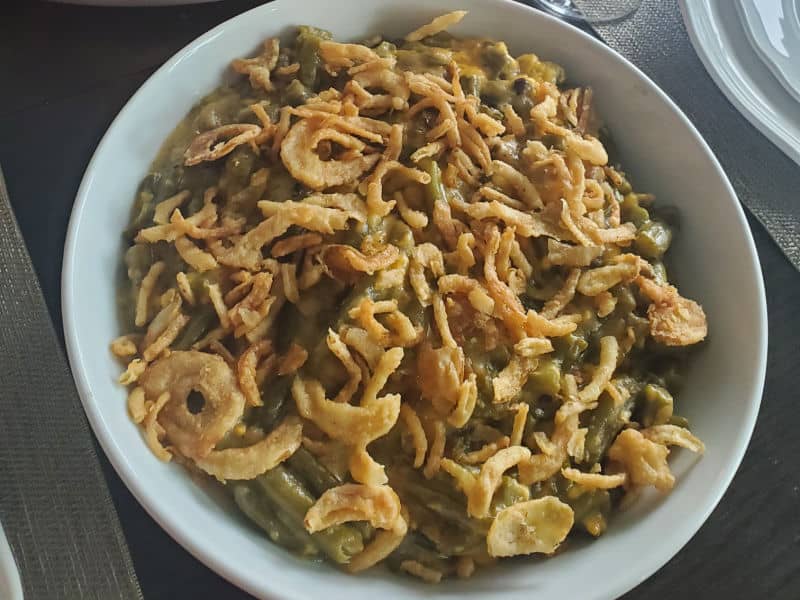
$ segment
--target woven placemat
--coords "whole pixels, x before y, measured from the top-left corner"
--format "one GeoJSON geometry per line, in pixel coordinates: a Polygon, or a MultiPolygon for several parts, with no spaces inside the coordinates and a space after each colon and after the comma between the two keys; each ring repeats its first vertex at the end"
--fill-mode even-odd
{"type": "MultiPolygon", "coordinates": [[[[604,41],[643,71],[673,99],[694,124],[713,150],[727,174],[741,202],[760,221],[795,268],[800,270],[800,167],[785,155],[743,117],[729,102],[711,79],[693,48],[687,32],[676,0],[643,0],[641,8],[631,17],[618,23],[594,26],[604,41]]],[[[703,190],[698,188],[696,202],[703,202],[703,190]]]]}
{"type": "Polygon", "coordinates": [[[12,212],[3,178],[0,171],[0,365],[0,518],[20,572],[26,600],[74,599],[125,600],[142,598],[121,528],[104,480],[88,426],[65,358],[62,353],[25,245],[12,212]]]}

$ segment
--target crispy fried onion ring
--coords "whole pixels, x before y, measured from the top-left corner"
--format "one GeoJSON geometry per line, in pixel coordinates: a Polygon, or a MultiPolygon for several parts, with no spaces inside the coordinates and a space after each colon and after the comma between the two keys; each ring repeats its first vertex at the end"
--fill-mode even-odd
{"type": "Polygon", "coordinates": [[[399,498],[392,488],[387,485],[377,486],[369,486],[361,484],[346,484],[326,490],[307,512],[304,519],[304,524],[308,533],[315,533],[334,525],[356,521],[366,521],[378,529],[391,530],[401,517],[401,506],[399,498]]]}
{"type": "Polygon", "coordinates": [[[546,259],[550,265],[560,265],[574,267],[582,267],[589,266],[592,261],[602,253],[602,246],[587,246],[566,244],[553,239],[547,239],[548,251],[546,259]]]}
{"type": "Polygon", "coordinates": [[[458,293],[465,294],[472,307],[479,312],[488,315],[492,315],[494,311],[495,305],[494,301],[488,293],[483,285],[476,279],[471,278],[464,275],[452,274],[440,276],[438,282],[439,293],[444,294],[458,293]]]}
{"type": "Polygon", "coordinates": [[[389,159],[381,161],[366,182],[366,188],[367,204],[370,214],[378,216],[385,216],[389,214],[396,204],[395,200],[384,201],[383,196],[384,180],[391,176],[402,177],[408,180],[427,185],[430,181],[430,175],[424,171],[406,166],[396,160],[389,159]]]}
{"type": "Polygon", "coordinates": [[[499,450],[484,463],[477,477],[460,465],[449,459],[441,460],[442,467],[447,473],[454,477],[458,486],[467,498],[467,511],[470,516],[480,518],[489,516],[492,498],[502,482],[502,477],[504,472],[527,461],[531,455],[530,449],[522,446],[515,446],[499,450]]]}
{"type": "Polygon", "coordinates": [[[426,24],[406,35],[405,40],[411,42],[416,42],[446,30],[450,26],[458,23],[467,15],[467,11],[461,10],[457,10],[439,16],[433,19],[430,23],[426,24]]]}
{"type": "Polygon", "coordinates": [[[503,370],[497,376],[492,379],[493,389],[493,403],[497,404],[509,402],[517,397],[521,392],[530,374],[534,372],[539,362],[535,358],[514,354],[509,362],[503,370]]]}
{"type": "Polygon", "coordinates": [[[667,461],[669,450],[666,446],[647,439],[641,432],[633,429],[625,429],[616,438],[610,448],[607,455],[612,464],[618,467],[627,474],[629,483],[634,487],[643,487],[651,485],[662,491],[670,490],[674,486],[675,479],[669,468],[667,461]]]}
{"type": "Polygon", "coordinates": [[[256,380],[258,362],[264,358],[272,355],[272,343],[268,340],[260,340],[246,349],[239,357],[236,367],[238,380],[240,388],[246,399],[247,405],[252,407],[264,405],[256,380]]]}
{"type": "Polygon", "coordinates": [[[707,321],[704,311],[698,303],[680,296],[675,288],[669,285],[661,286],[650,280],[640,276],[636,280],[643,294],[649,298],[652,302],[647,312],[652,337],[658,342],[668,346],[683,346],[695,344],[705,339],[707,332],[707,321]]]}
{"type": "Polygon", "coordinates": [[[394,394],[364,402],[359,406],[343,403],[338,403],[327,399],[322,385],[317,380],[307,380],[297,377],[293,382],[292,391],[299,413],[305,418],[309,419],[332,438],[347,443],[356,443],[382,436],[389,431],[396,421],[399,414],[400,397],[394,394]]]}
{"type": "Polygon", "coordinates": [[[495,226],[491,231],[486,247],[486,257],[484,263],[484,274],[487,290],[495,303],[495,309],[494,316],[502,320],[512,335],[518,340],[530,336],[534,337],[549,336],[563,336],[575,330],[577,326],[575,322],[565,317],[551,320],[546,319],[532,310],[525,312],[519,298],[507,284],[500,280],[497,267],[498,253],[501,235],[495,226]]]}
{"type": "Polygon", "coordinates": [[[444,346],[435,349],[426,341],[419,350],[417,361],[418,383],[422,398],[428,401],[439,416],[445,417],[458,407],[461,394],[462,382],[464,378],[464,357],[463,350],[457,346],[444,346]]]}
{"type": "Polygon", "coordinates": [[[540,196],[535,186],[526,176],[509,164],[495,159],[492,163],[494,172],[492,176],[493,183],[504,190],[513,191],[526,207],[531,208],[542,208],[543,204],[540,196]]]}
{"type": "Polygon", "coordinates": [[[408,272],[409,274],[409,281],[416,294],[417,298],[423,306],[429,306],[432,301],[432,297],[433,293],[425,277],[425,268],[429,269],[436,278],[444,276],[445,272],[443,257],[441,251],[437,247],[430,243],[425,243],[414,246],[408,272]]]}
{"type": "Polygon", "coordinates": [[[400,563],[400,569],[405,572],[413,576],[418,578],[427,583],[436,584],[440,582],[443,576],[443,571],[426,566],[420,562],[415,560],[405,560],[400,563]]]}
{"type": "Polygon", "coordinates": [[[294,224],[309,230],[327,234],[347,228],[349,219],[363,222],[366,217],[362,202],[356,194],[315,194],[299,202],[287,200],[283,202],[260,201],[257,206],[267,218],[243,235],[229,248],[212,249],[221,264],[228,266],[253,270],[258,270],[263,261],[262,248],[286,232],[294,224]]]}
{"type": "MultiPolygon", "coordinates": [[[[557,412],[556,424],[553,434],[546,447],[548,451],[534,455],[519,465],[519,481],[525,485],[529,485],[549,478],[558,473],[568,455],[568,445],[574,433],[578,428],[578,414],[573,414],[560,418],[557,412]]],[[[537,438],[537,442],[541,447],[544,446],[537,438]]]]}
{"type": "Polygon", "coordinates": [[[426,435],[420,419],[415,410],[408,404],[403,403],[400,408],[400,418],[403,422],[411,438],[414,448],[414,460],[413,464],[414,468],[419,468],[423,465],[428,448],[427,436],[426,435]]]}
{"type": "Polygon", "coordinates": [[[619,350],[619,346],[616,338],[612,336],[606,336],[600,339],[600,359],[598,365],[595,367],[592,379],[578,394],[578,399],[583,403],[588,404],[597,400],[605,387],[609,382],[617,365],[619,350]]]}
{"type": "Polygon", "coordinates": [[[363,298],[360,303],[349,311],[348,315],[364,328],[373,342],[384,347],[391,345],[395,346],[410,347],[416,345],[422,333],[420,327],[415,327],[408,316],[399,310],[396,299],[379,301],[375,302],[369,298],[363,298]],[[386,322],[386,327],[375,316],[380,314],[386,322]]]}
{"type": "Polygon", "coordinates": [[[456,406],[448,417],[448,423],[452,426],[458,429],[462,428],[466,426],[474,411],[477,400],[477,382],[476,375],[472,373],[460,384],[458,398],[456,406]]]}
{"type": "Polygon", "coordinates": [[[319,43],[319,48],[320,56],[327,65],[335,69],[346,67],[352,67],[356,62],[361,63],[367,63],[375,61],[379,61],[381,57],[368,47],[360,44],[354,44],[340,43],[326,40],[319,43]]]}
{"type": "Polygon", "coordinates": [[[357,521],[366,521],[380,531],[369,545],[360,553],[352,558],[347,568],[351,572],[359,572],[381,561],[397,548],[407,532],[407,524],[401,513],[401,506],[399,498],[392,488],[387,485],[345,484],[326,490],[307,512],[304,519],[305,528],[310,533],[315,533],[335,525],[357,521]]]}
{"type": "Polygon", "coordinates": [[[324,160],[315,152],[313,141],[316,130],[314,122],[308,119],[300,119],[288,132],[282,142],[280,153],[281,159],[292,176],[310,188],[319,191],[335,186],[343,185],[354,181],[377,163],[380,158],[380,154],[372,154],[356,156],[346,159],[334,160],[324,160]]]}
{"type": "Polygon", "coordinates": [[[398,259],[400,252],[396,246],[388,244],[383,249],[368,256],[359,251],[351,246],[339,244],[330,244],[323,249],[321,255],[322,263],[326,271],[331,277],[348,283],[352,283],[359,279],[363,273],[371,274],[389,267],[398,259]]]}
{"type": "Polygon", "coordinates": [[[158,422],[162,426],[169,441],[182,455],[194,459],[205,458],[242,417],[246,399],[239,390],[234,372],[221,357],[197,351],[174,351],[167,357],[158,360],[149,366],[139,380],[147,398],[154,401],[163,393],[170,392],[170,398],[159,414],[158,422]],[[204,397],[204,405],[196,415],[188,409],[187,398],[192,391],[199,392],[204,397]]]}
{"type": "Polygon", "coordinates": [[[610,475],[606,475],[598,473],[586,473],[574,468],[563,468],[562,474],[565,478],[578,484],[588,489],[610,489],[624,485],[626,481],[627,477],[624,473],[610,475]]]}
{"type": "Polygon", "coordinates": [[[232,68],[237,72],[249,76],[250,82],[253,88],[260,88],[267,92],[272,91],[273,86],[270,80],[271,71],[276,67],[279,56],[279,40],[276,38],[268,38],[263,45],[263,50],[261,54],[253,58],[245,59],[237,59],[231,62],[232,68]]]}
{"type": "Polygon", "coordinates": [[[362,111],[373,111],[365,114],[375,114],[389,110],[407,110],[410,90],[403,76],[389,68],[384,67],[363,70],[353,75],[352,79],[344,89],[348,92],[348,86],[355,89],[356,94],[355,103],[362,111]],[[380,89],[385,90],[387,94],[373,94],[367,91],[371,89],[380,89]]]}
{"type": "Polygon", "coordinates": [[[152,361],[162,353],[176,338],[185,325],[189,322],[190,318],[179,311],[183,300],[179,294],[174,294],[173,300],[162,309],[150,323],[141,344],[142,356],[145,361],[152,361]]]}
{"type": "Polygon", "coordinates": [[[705,449],[704,443],[685,428],[667,424],[650,426],[649,428],[641,430],[641,434],[647,439],[656,443],[667,446],[674,445],[682,447],[697,453],[703,453],[705,449]]]}
{"type": "Polygon", "coordinates": [[[400,411],[401,397],[397,394],[388,394],[378,398],[377,394],[382,389],[390,375],[397,369],[403,356],[403,348],[392,348],[382,356],[372,376],[366,383],[360,405],[354,405],[327,399],[322,385],[316,380],[304,380],[298,376],[293,382],[292,393],[300,415],[311,421],[330,437],[346,444],[352,448],[350,463],[351,473],[356,480],[369,479],[361,482],[376,485],[387,482],[383,467],[374,462],[366,451],[366,446],[372,441],[388,433],[397,421],[400,411]]]}
{"type": "Polygon", "coordinates": [[[629,281],[636,277],[639,273],[639,266],[638,262],[621,261],[616,264],[608,265],[587,270],[582,273],[577,283],[576,290],[580,293],[586,296],[596,296],[601,293],[610,289],[619,283],[629,281]]]}
{"type": "Polygon", "coordinates": [[[241,448],[233,448],[212,451],[205,457],[195,459],[195,463],[199,468],[213,476],[223,483],[228,480],[250,480],[270,470],[288,458],[298,449],[302,442],[302,424],[299,418],[290,416],[285,419],[268,435],[262,440],[252,445],[241,448]]]}
{"type": "Polygon", "coordinates": [[[531,455],[530,450],[522,446],[515,446],[500,450],[484,463],[474,485],[467,493],[468,502],[467,509],[469,515],[480,518],[488,515],[492,498],[501,483],[503,473],[513,467],[529,459],[531,455]]]}
{"type": "Polygon", "coordinates": [[[494,557],[505,557],[537,553],[552,554],[566,537],[574,523],[574,511],[566,504],[553,496],[547,496],[542,498],[516,503],[502,510],[493,521],[487,536],[487,546],[489,554],[494,557]]]}
{"type": "Polygon", "coordinates": [[[361,369],[355,361],[347,346],[338,334],[329,328],[326,342],[329,349],[340,361],[347,372],[349,377],[348,382],[342,387],[333,402],[344,403],[349,402],[357,390],[362,380],[362,373],[361,369]]]}
{"type": "Polygon", "coordinates": [[[261,131],[261,127],[251,124],[233,124],[222,126],[200,134],[193,139],[184,155],[184,164],[189,167],[205,161],[213,161],[225,156],[234,150],[238,146],[249,142],[255,139],[261,131]]]}

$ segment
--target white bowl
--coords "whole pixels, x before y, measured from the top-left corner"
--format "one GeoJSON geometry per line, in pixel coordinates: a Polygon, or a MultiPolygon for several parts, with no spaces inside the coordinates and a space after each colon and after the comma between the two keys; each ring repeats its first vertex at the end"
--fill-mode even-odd
{"type": "Polygon", "coordinates": [[[327,0],[278,0],[232,19],[194,41],[159,69],[128,102],[103,138],[87,170],[76,199],[66,244],[63,272],[63,312],[69,358],[89,421],[117,472],[149,513],[181,544],[212,569],[258,597],[311,598],[345,595],[351,600],[440,596],[489,599],[607,598],[622,594],[652,574],[690,539],[717,504],[739,465],[755,422],[763,386],[767,343],[766,310],[761,272],[745,216],[717,160],[686,117],[648,78],[610,49],[576,29],[522,5],[505,0],[339,0],[333,8],[327,0]],[[639,189],[655,192],[662,203],[676,205],[681,210],[683,226],[672,249],[673,270],[685,294],[702,302],[709,316],[710,341],[695,358],[678,407],[708,447],[702,460],[678,451],[672,463],[678,482],[670,495],[644,497],[634,508],[616,517],[602,539],[576,546],[549,560],[521,560],[485,571],[474,578],[430,587],[376,570],[353,578],[330,567],[302,561],[281,550],[252,528],[219,495],[195,484],[179,466],[156,461],[126,414],[124,389],[115,382],[120,370],[108,351],[108,342],[120,333],[115,308],[115,278],[122,255],[121,231],[125,228],[135,190],[166,135],[202,96],[218,85],[231,58],[250,55],[263,39],[304,23],[328,28],[341,40],[360,39],[377,32],[399,37],[438,14],[460,7],[471,12],[453,33],[490,36],[507,41],[513,53],[532,51],[565,66],[570,80],[592,85],[599,110],[619,144],[622,161],[639,189]]]}

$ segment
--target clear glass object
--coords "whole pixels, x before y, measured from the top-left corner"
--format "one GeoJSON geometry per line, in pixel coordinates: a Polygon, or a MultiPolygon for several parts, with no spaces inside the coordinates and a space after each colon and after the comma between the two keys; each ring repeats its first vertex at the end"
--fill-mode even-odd
{"type": "Polygon", "coordinates": [[[622,20],[633,14],[640,6],[642,0],[533,0],[533,3],[558,16],[577,21],[584,21],[590,23],[607,23],[622,20]]]}

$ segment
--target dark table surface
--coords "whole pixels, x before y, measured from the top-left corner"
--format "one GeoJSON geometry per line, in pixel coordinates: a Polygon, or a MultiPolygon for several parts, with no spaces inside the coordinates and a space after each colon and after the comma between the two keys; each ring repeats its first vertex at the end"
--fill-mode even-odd
{"type": "MultiPolygon", "coordinates": [[[[81,176],[103,132],[129,97],[162,62],[195,37],[224,20],[258,4],[258,0],[228,0],[218,3],[168,8],[114,9],[4,0],[0,4],[0,159],[14,208],[40,280],[52,318],[61,333],[60,284],[61,259],[68,218],[81,176]]],[[[723,500],[694,538],[662,569],[625,598],[800,598],[800,471],[796,462],[800,454],[800,372],[796,355],[800,330],[800,277],[760,225],[750,220],[765,277],[769,314],[769,359],[766,386],[757,426],[742,466],[723,500]]],[[[204,597],[239,598],[247,597],[191,557],[147,515],[103,457],[103,467],[130,549],[146,600],[204,597]]]]}

